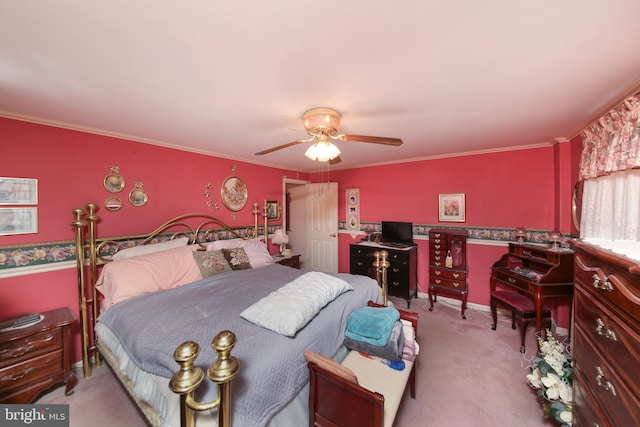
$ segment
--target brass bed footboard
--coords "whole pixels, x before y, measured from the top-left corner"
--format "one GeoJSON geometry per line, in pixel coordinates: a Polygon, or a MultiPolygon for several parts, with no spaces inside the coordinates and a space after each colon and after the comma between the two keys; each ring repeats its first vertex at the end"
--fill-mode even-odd
{"type": "Polygon", "coordinates": [[[218,384],[218,396],[215,401],[206,403],[197,402],[193,394],[204,379],[204,374],[200,368],[194,366],[195,360],[201,351],[197,343],[190,341],[185,342],[178,347],[174,354],[174,358],[180,366],[180,370],[171,379],[169,386],[172,391],[180,395],[180,409],[181,427],[195,427],[195,412],[212,410],[218,408],[218,427],[231,427],[231,386],[230,381],[239,373],[240,365],[236,358],[229,354],[236,343],[236,337],[232,332],[225,330],[216,335],[211,344],[212,348],[218,355],[218,359],[212,363],[207,372],[210,380],[218,384]]]}

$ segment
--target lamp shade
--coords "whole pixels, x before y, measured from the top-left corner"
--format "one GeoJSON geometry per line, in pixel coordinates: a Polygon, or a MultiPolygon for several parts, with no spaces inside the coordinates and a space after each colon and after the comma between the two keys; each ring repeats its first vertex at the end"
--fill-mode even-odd
{"type": "Polygon", "coordinates": [[[325,138],[324,139],[320,139],[309,147],[305,153],[305,156],[315,161],[326,162],[334,159],[340,155],[341,153],[337,146],[333,144],[325,138]]]}
{"type": "Polygon", "coordinates": [[[276,229],[273,236],[272,241],[275,244],[283,244],[288,243],[289,239],[287,234],[285,233],[283,229],[279,228],[277,229],[276,229]]]}

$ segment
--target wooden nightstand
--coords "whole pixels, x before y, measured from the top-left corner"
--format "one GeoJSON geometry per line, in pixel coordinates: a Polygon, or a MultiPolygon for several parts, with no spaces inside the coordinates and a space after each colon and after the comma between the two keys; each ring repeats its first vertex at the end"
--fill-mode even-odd
{"type": "Polygon", "coordinates": [[[283,265],[298,269],[300,269],[300,254],[291,254],[293,255],[283,256],[273,256],[273,260],[277,263],[283,265]]]}
{"type": "Polygon", "coordinates": [[[76,321],[75,315],[67,307],[41,313],[44,317],[40,322],[28,327],[0,332],[0,403],[24,404],[33,402],[41,392],[46,391],[54,385],[61,383],[66,384],[65,394],[70,395],[77,382],[71,368],[71,324],[76,321]]]}

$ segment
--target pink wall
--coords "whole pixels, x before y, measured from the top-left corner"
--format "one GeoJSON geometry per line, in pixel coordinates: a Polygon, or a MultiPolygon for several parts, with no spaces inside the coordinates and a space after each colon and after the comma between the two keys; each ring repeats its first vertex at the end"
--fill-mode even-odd
{"type": "MultiPolygon", "coordinates": [[[[99,211],[102,221],[99,226],[99,235],[103,237],[150,231],[169,218],[187,212],[206,212],[217,216],[232,226],[253,225],[252,204],[257,201],[261,207],[265,199],[281,199],[282,175],[294,175],[292,171],[267,167],[92,134],[0,118],[0,139],[3,147],[0,159],[0,176],[37,178],[39,190],[39,232],[35,234],[0,236],[0,246],[74,240],[74,232],[70,225],[73,219],[72,208],[94,201],[101,207],[106,197],[114,195],[124,200],[124,207],[118,212],[99,211]],[[231,212],[224,207],[216,211],[206,205],[205,185],[211,182],[217,195],[223,180],[232,174],[231,169],[233,165],[237,166],[236,175],[242,178],[248,186],[249,201],[233,221],[231,212]],[[114,194],[105,191],[103,180],[112,165],[118,165],[127,185],[122,192],[114,194]],[[127,197],[135,181],[142,181],[148,196],[148,202],[143,208],[129,205],[127,197]]],[[[0,279],[0,318],[31,311],[43,311],[66,305],[78,314],[77,281],[75,268],[57,271],[0,279]]],[[[76,360],[80,360],[80,347],[76,345],[76,360]]]]}
{"type": "MultiPolygon", "coordinates": [[[[553,229],[559,226],[563,232],[570,233],[570,189],[573,185],[567,177],[571,171],[570,144],[564,143],[548,147],[497,153],[441,159],[332,172],[332,179],[340,183],[339,219],[344,221],[346,216],[344,190],[355,187],[360,189],[360,216],[362,222],[378,222],[383,220],[408,221],[418,224],[436,226],[514,228],[519,225],[531,229],[553,229]],[[445,193],[466,193],[466,223],[438,223],[438,195],[445,193]],[[565,217],[558,221],[560,214],[565,217]]],[[[507,250],[506,244],[496,245],[471,241],[468,245],[468,266],[469,302],[489,306],[489,286],[490,268],[507,250]]],[[[428,290],[428,240],[418,240],[418,277],[419,291],[426,294],[428,290]]],[[[349,244],[354,242],[350,235],[342,233],[339,237],[339,270],[349,272],[349,244]]],[[[569,326],[569,308],[567,302],[562,302],[556,313],[557,322],[564,327],[569,326]]]]}
{"type": "MultiPolygon", "coordinates": [[[[39,182],[39,234],[0,237],[0,246],[73,240],[74,234],[69,224],[73,219],[71,209],[91,201],[101,204],[109,194],[102,185],[111,165],[117,165],[126,181],[125,191],[115,194],[125,201],[123,209],[115,213],[99,210],[103,220],[98,231],[101,236],[135,233],[152,228],[169,217],[186,212],[205,211],[218,216],[231,225],[252,225],[251,203],[262,203],[266,199],[281,199],[282,175],[294,176],[294,172],[86,133],[0,118],[0,137],[3,142],[3,153],[0,159],[0,176],[37,178],[39,182]],[[233,165],[237,166],[237,175],[244,179],[249,189],[249,202],[234,221],[226,207],[216,211],[206,206],[205,185],[211,182],[216,190],[231,171],[233,165]],[[135,181],[142,181],[150,201],[144,207],[134,208],[125,200],[135,181]]],[[[451,226],[512,228],[519,226],[535,229],[553,229],[558,216],[564,217],[559,223],[567,225],[563,194],[576,174],[574,165],[579,142],[574,140],[568,153],[564,147],[550,147],[337,171],[332,171],[330,180],[339,182],[340,191],[339,218],[345,220],[344,189],[352,187],[360,188],[362,222],[377,222],[384,220],[408,221],[425,225],[438,225],[438,193],[466,193],[467,219],[465,223],[439,223],[451,226]]],[[[38,312],[67,305],[77,313],[77,282],[74,268],[57,271],[0,279],[0,318],[32,310],[38,312]]],[[[506,247],[472,243],[468,247],[470,302],[488,305],[488,283],[491,264],[505,252],[506,247]]],[[[419,240],[419,292],[427,292],[427,240],[419,240]]],[[[348,246],[353,240],[347,233],[339,235],[339,271],[349,271],[348,246]]],[[[568,326],[568,318],[559,311],[560,326],[568,326]]],[[[76,360],[80,360],[80,348],[76,344],[76,360]]],[[[322,181],[321,173],[310,179],[322,181]]]]}

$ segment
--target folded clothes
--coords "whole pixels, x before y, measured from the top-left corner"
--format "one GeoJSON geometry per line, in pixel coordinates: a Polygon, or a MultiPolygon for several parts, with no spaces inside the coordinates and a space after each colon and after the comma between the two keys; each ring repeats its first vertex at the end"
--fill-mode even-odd
{"type": "Polygon", "coordinates": [[[393,327],[386,345],[382,346],[373,345],[367,342],[351,338],[347,336],[345,337],[344,344],[348,349],[354,350],[391,361],[397,361],[402,359],[405,340],[405,336],[403,332],[403,327],[401,321],[396,321],[393,327]]]}
{"type": "Polygon", "coordinates": [[[417,353],[416,348],[417,344],[415,340],[415,331],[410,321],[401,320],[403,330],[404,338],[404,345],[402,353],[402,358],[405,360],[413,361],[417,353]]]}
{"type": "Polygon", "coordinates": [[[347,327],[345,335],[352,339],[366,342],[373,345],[381,346],[385,346],[389,339],[393,327],[400,317],[399,311],[394,306],[380,307],[370,307],[366,306],[355,310],[349,315],[347,327]]]}

